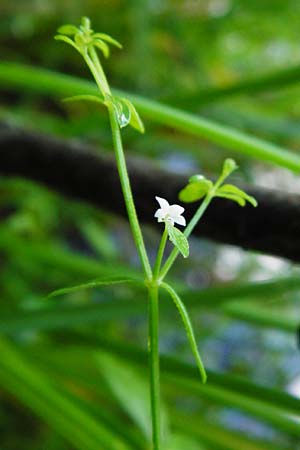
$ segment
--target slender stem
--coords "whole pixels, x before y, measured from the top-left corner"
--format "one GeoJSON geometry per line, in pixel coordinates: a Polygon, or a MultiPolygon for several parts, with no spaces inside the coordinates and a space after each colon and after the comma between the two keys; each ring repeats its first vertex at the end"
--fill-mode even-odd
{"type": "Polygon", "coordinates": [[[160,243],[156,259],[154,267],[153,274],[154,280],[156,280],[158,278],[162,260],[166,244],[168,236],[167,228],[165,227],[160,243]]]}
{"type": "Polygon", "coordinates": [[[102,83],[101,83],[103,91],[104,94],[111,95],[111,92],[106,76],[101,64],[100,63],[97,53],[94,47],[92,45],[89,50],[90,55],[93,63],[96,69],[97,73],[101,79],[102,83]]]}
{"type": "Polygon", "coordinates": [[[160,395],[159,372],[159,353],[158,330],[159,313],[158,308],[158,285],[151,285],[149,288],[149,350],[150,376],[150,385],[151,405],[152,427],[152,434],[153,450],[161,450],[160,412],[160,395]]]}
{"type": "MultiPolygon", "coordinates": [[[[105,98],[106,94],[110,95],[110,89],[108,85],[107,89],[105,84],[106,78],[104,81],[101,73],[96,66],[92,60],[87,52],[83,54],[82,55],[92,74],[100,91],[104,98],[105,98]]],[[[98,59],[98,64],[101,68],[99,60],[98,59]]],[[[102,67],[101,69],[103,73],[102,67]]]]}
{"type": "MultiPolygon", "coordinates": [[[[153,450],[161,450],[160,441],[160,397],[159,372],[158,322],[159,318],[158,303],[158,282],[152,278],[152,270],[149,261],[144,242],[136,211],[126,164],[119,125],[113,105],[108,101],[108,107],[113,141],[118,171],[128,216],[133,236],[148,283],[149,299],[149,348],[150,370],[150,390],[151,400],[152,430],[153,450]]],[[[86,54],[85,59],[91,71],[104,98],[111,95],[110,89],[95,49],[91,48],[89,51],[90,55],[86,54]]],[[[167,232],[165,228],[159,248],[155,268],[156,278],[158,275],[167,238],[167,232]]]]}
{"type": "MultiPolygon", "coordinates": [[[[152,279],[152,272],[139,223],[137,216],[130,184],[122,142],[119,126],[114,109],[112,105],[108,105],[112,134],[118,171],[126,207],[132,232],[134,239],[144,270],[146,276],[148,280],[152,279]]],[[[104,97],[111,94],[111,92],[105,75],[94,47],[89,49],[91,58],[87,52],[84,56],[84,58],[94,77],[99,89],[104,97]]]]}
{"type": "Polygon", "coordinates": [[[112,105],[108,105],[111,127],[116,159],[122,189],[133,237],[144,269],[144,271],[148,280],[152,280],[152,272],[145,246],[135,207],[134,201],[131,189],[123,148],[120,130],[115,111],[112,105]]]}

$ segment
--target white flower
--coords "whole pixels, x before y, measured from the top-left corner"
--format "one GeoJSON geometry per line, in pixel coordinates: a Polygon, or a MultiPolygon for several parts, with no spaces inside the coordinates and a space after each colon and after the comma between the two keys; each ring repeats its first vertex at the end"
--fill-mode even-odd
{"type": "Polygon", "coordinates": [[[165,222],[167,221],[174,225],[174,223],[184,226],[186,225],[186,221],[185,219],[181,214],[183,213],[184,209],[184,208],[180,206],[175,204],[173,205],[169,205],[168,201],[162,198],[155,196],[157,197],[155,197],[158,202],[160,206],[160,208],[156,211],[154,217],[158,218],[158,222],[165,222]]]}

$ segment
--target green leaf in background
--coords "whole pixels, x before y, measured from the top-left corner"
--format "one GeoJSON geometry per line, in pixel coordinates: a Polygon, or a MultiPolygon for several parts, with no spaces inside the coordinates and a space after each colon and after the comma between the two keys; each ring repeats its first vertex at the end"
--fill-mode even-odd
{"type": "Polygon", "coordinates": [[[71,400],[68,395],[64,394],[62,389],[57,389],[50,379],[30,362],[23,354],[7,341],[0,339],[0,348],[2,356],[0,364],[0,382],[2,389],[9,392],[20,400],[67,440],[75,449],[82,450],[99,450],[99,448],[106,450],[129,450],[129,448],[117,435],[113,433],[102,424],[71,400]]]}
{"type": "Polygon", "coordinates": [[[190,178],[187,186],[180,191],[179,195],[179,199],[184,202],[189,203],[194,202],[202,198],[207,195],[212,188],[213,187],[213,183],[202,175],[195,175],[190,178]]]}
{"type": "Polygon", "coordinates": [[[206,372],[200,355],[198,349],[192,325],[187,311],[183,303],[178,295],[171,286],[163,282],[161,285],[170,295],[174,302],[179,312],[183,322],[189,342],[194,356],[201,376],[203,384],[205,383],[207,378],[206,372]]]}
{"type": "Polygon", "coordinates": [[[218,189],[215,195],[217,197],[226,198],[230,200],[236,201],[240,206],[245,206],[246,202],[248,202],[253,205],[252,206],[256,207],[257,203],[256,199],[235,186],[230,184],[225,184],[218,189]]]}
{"type": "MultiPolygon", "coordinates": [[[[281,167],[287,168],[299,174],[300,168],[300,157],[291,151],[234,129],[172,107],[153,101],[141,96],[114,89],[113,91],[116,95],[129,97],[144,115],[156,123],[171,127],[191,135],[204,138],[213,143],[256,159],[269,162],[281,167]]],[[[60,95],[73,95],[74,93],[83,94],[87,92],[98,94],[98,89],[92,82],[63,74],[35,67],[4,61],[0,61],[0,82],[3,89],[13,88],[33,92],[37,92],[44,95],[56,97],[60,95]],[[20,79],[19,73],[23,73],[20,79]]]]}
{"type": "Polygon", "coordinates": [[[140,282],[136,279],[128,278],[113,277],[115,278],[105,279],[99,279],[93,280],[89,282],[78,285],[60,289],[56,290],[52,292],[48,295],[48,298],[54,297],[72,292],[78,291],[86,289],[91,289],[93,288],[103,286],[101,287],[119,284],[133,283],[136,284],[142,284],[142,282],[140,282]]]}
{"type": "Polygon", "coordinates": [[[75,95],[77,96],[68,97],[63,99],[64,102],[81,101],[88,101],[92,102],[99,103],[102,105],[104,104],[104,100],[102,100],[100,96],[92,95],[75,95]]]}
{"type": "MultiPolygon", "coordinates": [[[[122,408],[131,418],[140,429],[149,442],[151,441],[151,423],[150,400],[150,392],[147,379],[142,376],[133,366],[115,357],[105,353],[96,353],[96,360],[103,376],[115,397],[119,402],[122,408]]],[[[165,442],[169,440],[168,417],[164,405],[161,412],[161,417],[162,435],[165,442]]]]}
{"type": "Polygon", "coordinates": [[[221,174],[224,179],[228,177],[231,173],[237,169],[238,167],[236,163],[233,159],[229,158],[228,158],[223,162],[222,174],[221,174]]]}
{"type": "Polygon", "coordinates": [[[191,436],[187,433],[181,432],[183,433],[176,432],[171,435],[171,439],[166,448],[166,450],[208,450],[208,448],[201,443],[200,444],[198,436],[197,438],[191,436]]]}
{"type": "Polygon", "coordinates": [[[185,259],[189,256],[189,244],[187,239],[183,233],[173,225],[170,222],[166,221],[165,223],[167,228],[168,234],[170,240],[179,251],[185,259]]]}

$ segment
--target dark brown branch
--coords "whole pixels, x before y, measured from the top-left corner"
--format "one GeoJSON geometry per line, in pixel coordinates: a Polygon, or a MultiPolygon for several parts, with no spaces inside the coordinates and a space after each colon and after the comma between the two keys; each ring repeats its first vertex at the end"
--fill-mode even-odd
{"type": "MultiPolygon", "coordinates": [[[[113,159],[98,153],[83,144],[60,140],[23,131],[1,127],[0,132],[1,158],[0,163],[0,174],[7,176],[20,176],[37,181],[63,194],[79,200],[83,200],[119,215],[126,216],[115,164],[113,159]]],[[[216,199],[195,231],[196,235],[258,251],[286,258],[298,262],[300,261],[300,196],[247,186],[246,190],[258,200],[259,205],[256,209],[249,205],[243,208],[229,201],[216,199]]],[[[155,195],[167,198],[171,203],[178,202],[177,197],[178,192],[186,183],[186,177],[172,174],[158,169],[148,162],[129,159],[129,171],[139,216],[143,222],[154,224],[153,213],[157,207],[155,195]]],[[[195,205],[186,206],[188,217],[195,211],[195,205]]]]}

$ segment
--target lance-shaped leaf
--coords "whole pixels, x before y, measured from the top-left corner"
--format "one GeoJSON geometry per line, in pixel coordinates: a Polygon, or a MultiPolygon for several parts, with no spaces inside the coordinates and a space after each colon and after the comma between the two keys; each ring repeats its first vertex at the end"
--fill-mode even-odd
{"type": "Polygon", "coordinates": [[[144,125],[136,109],[132,103],[128,100],[126,98],[122,98],[122,102],[127,106],[130,112],[130,118],[129,123],[133,128],[142,133],[144,133],[145,130],[144,125]]]}
{"type": "Polygon", "coordinates": [[[65,24],[58,28],[58,33],[60,33],[64,35],[70,35],[70,36],[74,35],[79,31],[77,27],[73,25],[69,24],[65,24]]]}
{"type": "MultiPolygon", "coordinates": [[[[147,379],[144,374],[139,372],[132,364],[125,361],[110,354],[101,352],[97,352],[96,357],[97,364],[106,382],[110,388],[114,396],[118,401],[123,410],[127,413],[140,429],[144,435],[147,441],[151,441],[151,422],[150,399],[150,392],[147,379]]],[[[168,441],[169,435],[169,420],[166,409],[163,403],[161,405],[161,421],[162,435],[164,442],[168,441]]]]}
{"type": "Polygon", "coordinates": [[[91,43],[91,45],[92,45],[100,49],[105,57],[106,58],[108,58],[110,53],[110,50],[108,45],[100,39],[93,39],[91,43]]]}
{"type": "Polygon", "coordinates": [[[94,33],[93,36],[93,38],[99,39],[107,42],[119,48],[122,48],[122,45],[116,40],[110,36],[104,33],[94,33]]]}
{"type": "Polygon", "coordinates": [[[133,104],[128,100],[126,98],[110,97],[107,101],[112,103],[116,112],[118,121],[120,128],[124,128],[128,125],[130,125],[139,132],[144,133],[144,126],[142,121],[140,117],[133,104]]]}
{"type": "Polygon", "coordinates": [[[168,235],[170,240],[179,251],[185,259],[189,256],[189,245],[188,241],[186,237],[180,230],[175,227],[169,222],[167,221],[165,222],[168,233],[168,235]]]}
{"type": "Polygon", "coordinates": [[[249,195],[240,189],[233,185],[229,184],[225,184],[218,189],[215,195],[217,197],[227,198],[228,199],[236,202],[241,206],[245,206],[246,202],[248,202],[254,206],[255,207],[257,206],[257,202],[255,198],[249,195]]]}
{"type": "Polygon", "coordinates": [[[142,285],[142,281],[132,278],[128,278],[112,277],[114,278],[103,279],[99,279],[93,280],[89,282],[74,286],[59,289],[52,292],[48,295],[48,298],[63,295],[69,293],[87,289],[92,289],[96,287],[101,287],[119,284],[123,284],[130,283],[140,285],[142,285]]]}
{"type": "Polygon", "coordinates": [[[202,175],[195,175],[190,178],[187,186],[180,191],[179,195],[179,199],[184,202],[189,203],[199,200],[208,194],[213,187],[213,183],[202,175]]]}
{"type": "Polygon", "coordinates": [[[179,312],[183,322],[187,335],[190,345],[198,367],[201,377],[203,383],[205,383],[207,379],[207,375],[200,355],[198,351],[197,345],[192,325],[187,311],[183,303],[178,295],[175,291],[171,286],[164,282],[160,284],[170,295],[174,302],[179,312]]]}
{"type": "Polygon", "coordinates": [[[54,38],[55,40],[62,41],[70,45],[76,49],[76,50],[80,52],[80,49],[75,43],[72,39],[66,36],[60,35],[56,35],[54,38]]]}

